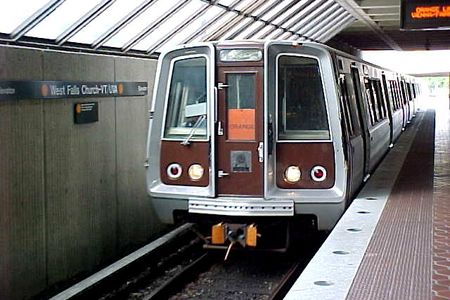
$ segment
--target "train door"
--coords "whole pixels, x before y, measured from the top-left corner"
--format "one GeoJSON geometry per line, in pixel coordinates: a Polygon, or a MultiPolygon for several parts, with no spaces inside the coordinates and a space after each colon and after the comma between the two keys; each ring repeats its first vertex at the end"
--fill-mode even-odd
{"type": "Polygon", "coordinates": [[[399,90],[401,101],[403,113],[403,128],[407,128],[406,127],[409,122],[409,110],[408,103],[405,92],[404,85],[402,80],[398,80],[399,90]]]}
{"type": "Polygon", "coordinates": [[[364,174],[366,178],[369,173],[370,155],[370,140],[366,110],[364,105],[362,89],[361,88],[361,82],[360,78],[359,71],[356,67],[352,67],[351,70],[352,77],[354,90],[356,98],[356,103],[358,114],[359,120],[361,127],[363,141],[364,151],[364,174]]]}
{"type": "Polygon", "coordinates": [[[388,92],[388,88],[385,74],[382,74],[382,84],[383,92],[385,96],[384,98],[386,102],[385,102],[389,120],[391,125],[390,128],[390,146],[393,146],[394,138],[394,128],[393,111],[393,107],[392,103],[393,99],[390,99],[389,93],[388,92]]]}
{"type": "Polygon", "coordinates": [[[341,109],[343,114],[344,126],[343,126],[346,132],[346,143],[348,146],[347,150],[348,164],[348,176],[349,180],[348,185],[348,196],[351,197],[356,191],[360,185],[363,179],[364,173],[364,149],[363,136],[362,138],[361,128],[356,106],[355,92],[351,83],[352,82],[350,74],[340,74],[339,84],[341,93],[341,109]]]}
{"type": "Polygon", "coordinates": [[[255,66],[218,66],[218,74],[217,132],[216,141],[217,189],[217,195],[238,195],[262,197],[264,186],[263,179],[264,159],[263,131],[264,104],[263,93],[263,68],[255,66]]]}

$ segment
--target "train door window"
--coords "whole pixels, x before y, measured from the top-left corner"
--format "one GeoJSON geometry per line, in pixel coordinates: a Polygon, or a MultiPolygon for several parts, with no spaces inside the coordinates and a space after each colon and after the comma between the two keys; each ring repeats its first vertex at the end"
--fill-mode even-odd
{"type": "Polygon", "coordinates": [[[397,110],[401,108],[401,103],[398,89],[397,82],[393,81],[391,81],[391,83],[393,87],[394,94],[396,99],[396,106],[397,110]]]}
{"type": "Polygon", "coordinates": [[[398,89],[395,82],[391,85],[393,86],[393,91],[395,96],[396,102],[396,110],[397,110],[401,109],[401,105],[400,98],[398,93],[398,89]]]}
{"type": "Polygon", "coordinates": [[[346,127],[350,137],[354,137],[354,126],[350,111],[350,101],[348,93],[347,84],[345,78],[345,76],[341,76],[339,79],[339,84],[341,95],[341,108],[346,127]]]}
{"type": "MultiPolygon", "coordinates": [[[[354,105],[355,105],[352,110],[356,111],[358,115],[359,124],[362,131],[362,133],[366,130],[367,130],[365,109],[363,106],[363,101],[364,92],[363,92],[358,68],[351,68],[351,75],[352,89],[348,90],[353,92],[354,100],[354,105]]],[[[369,116],[370,118],[370,114],[369,112],[369,116]]]]}
{"type": "Polygon", "coordinates": [[[381,88],[381,84],[380,80],[373,80],[372,83],[372,85],[374,89],[376,97],[378,101],[378,108],[380,119],[381,120],[385,119],[387,116],[386,102],[383,94],[381,88]]]}
{"type": "Polygon", "coordinates": [[[389,83],[390,85],[393,98],[394,109],[395,111],[401,108],[398,92],[398,90],[396,84],[397,83],[393,80],[389,80],[389,83]]]}
{"type": "Polygon", "coordinates": [[[395,84],[397,91],[399,102],[400,107],[403,107],[404,103],[404,97],[402,93],[400,84],[397,81],[395,84]]]}
{"type": "Polygon", "coordinates": [[[394,81],[393,83],[395,92],[397,96],[398,108],[400,109],[402,106],[402,102],[400,93],[399,89],[398,82],[394,81]]]}
{"type": "Polygon", "coordinates": [[[393,111],[396,111],[397,109],[396,97],[395,96],[391,80],[389,80],[388,83],[388,88],[389,98],[391,99],[393,111]]]}
{"type": "Polygon", "coordinates": [[[357,136],[361,134],[361,128],[359,111],[357,105],[357,100],[356,95],[355,88],[351,74],[346,74],[345,76],[345,80],[346,84],[349,103],[350,119],[351,117],[353,127],[354,135],[355,136],[357,136]]]}
{"type": "Polygon", "coordinates": [[[189,136],[193,140],[205,140],[207,137],[207,72],[206,68],[207,62],[205,57],[191,57],[177,60],[173,63],[171,73],[171,78],[167,102],[167,115],[165,123],[164,137],[172,139],[183,139],[189,136]]]}
{"type": "Polygon", "coordinates": [[[401,81],[400,84],[400,91],[401,97],[403,104],[404,104],[408,103],[406,102],[407,100],[405,91],[404,82],[405,81],[401,81]]]}
{"type": "Polygon", "coordinates": [[[411,101],[413,98],[412,87],[410,83],[407,83],[408,89],[409,100],[411,101]]]}
{"type": "Polygon", "coordinates": [[[368,105],[371,124],[372,125],[374,125],[377,121],[377,116],[375,100],[374,95],[372,90],[370,81],[366,78],[365,77],[364,83],[365,81],[365,85],[366,101],[368,105]]]}
{"type": "Polygon", "coordinates": [[[277,83],[278,135],[278,140],[326,140],[330,139],[330,134],[325,100],[322,82],[318,60],[313,58],[293,55],[282,55],[278,57],[277,66],[277,72],[278,79],[277,83]]]}
{"type": "Polygon", "coordinates": [[[255,93],[256,75],[255,73],[228,73],[226,81],[229,86],[226,96],[228,128],[227,132],[229,140],[255,140],[255,111],[256,97],[255,93]]]}
{"type": "Polygon", "coordinates": [[[383,73],[382,77],[382,81],[380,83],[380,89],[382,89],[383,97],[386,111],[386,116],[388,116],[388,112],[392,112],[394,109],[393,103],[393,99],[390,88],[386,79],[386,77],[383,73]]]}

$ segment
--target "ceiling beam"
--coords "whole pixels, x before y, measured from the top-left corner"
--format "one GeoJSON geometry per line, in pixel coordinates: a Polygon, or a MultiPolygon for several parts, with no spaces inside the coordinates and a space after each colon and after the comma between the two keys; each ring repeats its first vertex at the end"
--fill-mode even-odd
{"type": "Polygon", "coordinates": [[[55,41],[58,45],[62,45],[64,43],[72,37],[96,18],[112,5],[116,0],[104,0],[98,4],[83,16],[74,23],[67,29],[56,38],[55,41]]]}
{"type": "Polygon", "coordinates": [[[37,11],[11,32],[10,36],[13,41],[17,41],[19,39],[40,23],[40,22],[46,18],[66,0],[52,0],[45,5],[37,11]]]}
{"type": "Polygon", "coordinates": [[[97,49],[102,46],[116,34],[122,29],[134,20],[145,11],[154,4],[156,0],[146,0],[139,5],[119,21],[116,23],[105,32],[101,35],[92,43],[92,48],[97,49]]]}
{"type": "MultiPolygon", "coordinates": [[[[334,0],[338,3],[357,19],[365,23],[365,25],[371,29],[374,33],[390,47],[394,50],[402,50],[400,46],[380,28],[380,26],[366,14],[360,6],[353,0],[334,0]]],[[[361,4],[364,5],[364,3],[361,4]]]]}

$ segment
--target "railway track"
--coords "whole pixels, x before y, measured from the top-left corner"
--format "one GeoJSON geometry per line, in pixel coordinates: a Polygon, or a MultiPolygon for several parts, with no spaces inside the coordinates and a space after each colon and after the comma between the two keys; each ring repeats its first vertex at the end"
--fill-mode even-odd
{"type": "Polygon", "coordinates": [[[53,299],[182,299],[282,299],[321,243],[313,243],[312,247],[305,249],[295,247],[287,253],[262,252],[254,251],[233,251],[227,261],[223,260],[224,251],[203,251],[203,239],[196,234],[195,227],[191,227],[153,252],[130,264],[117,272],[73,295],[66,293],[53,299]]]}
{"type": "Polygon", "coordinates": [[[275,253],[241,253],[226,262],[220,260],[223,256],[216,256],[220,259],[214,263],[205,271],[201,272],[197,275],[196,279],[186,284],[182,289],[177,291],[178,287],[168,288],[173,294],[165,294],[163,298],[175,300],[178,299],[282,299],[302,270],[307,265],[307,260],[303,259],[296,259],[292,257],[287,257],[283,254],[275,253]]]}
{"type": "Polygon", "coordinates": [[[263,257],[259,253],[257,258],[250,259],[246,254],[231,262],[224,262],[221,255],[206,253],[179,270],[156,288],[152,285],[131,293],[126,299],[142,299],[146,300],[157,299],[275,299],[282,299],[305,266],[305,262],[285,258],[278,259],[276,263],[261,265],[263,257]]]}
{"type": "Polygon", "coordinates": [[[293,248],[287,253],[283,253],[248,251],[234,251],[227,261],[223,260],[224,251],[209,251],[190,264],[181,269],[164,283],[155,289],[148,287],[134,293],[134,299],[226,299],[283,299],[283,298],[315,252],[321,241],[313,243],[310,249],[302,249],[298,246],[293,248]]]}

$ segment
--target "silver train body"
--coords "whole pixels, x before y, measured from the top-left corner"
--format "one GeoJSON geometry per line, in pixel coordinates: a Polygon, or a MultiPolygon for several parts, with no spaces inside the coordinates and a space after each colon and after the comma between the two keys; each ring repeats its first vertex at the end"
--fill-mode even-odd
{"type": "Polygon", "coordinates": [[[315,227],[320,230],[330,230],[342,215],[352,198],[402,132],[413,117],[416,109],[415,101],[419,92],[415,79],[376,66],[344,53],[316,43],[298,43],[289,41],[243,42],[228,41],[179,46],[161,54],[158,65],[148,135],[148,149],[147,188],[157,214],[165,223],[173,223],[179,214],[213,219],[230,218],[257,223],[260,218],[287,219],[304,215],[311,216],[315,227]]]}

